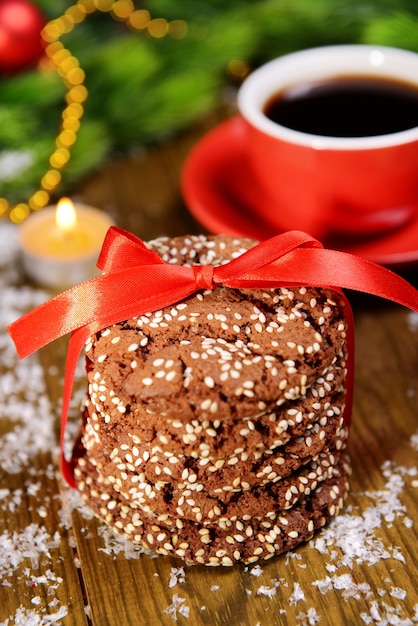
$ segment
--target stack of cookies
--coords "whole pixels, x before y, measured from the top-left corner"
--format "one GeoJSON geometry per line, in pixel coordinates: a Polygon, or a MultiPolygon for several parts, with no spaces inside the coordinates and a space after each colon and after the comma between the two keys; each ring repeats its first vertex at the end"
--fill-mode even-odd
{"type": "MultiPolygon", "coordinates": [[[[116,324],[92,336],[86,347],[86,363],[89,385],[85,403],[83,429],[75,451],[75,479],[82,496],[96,514],[116,530],[149,549],[193,563],[227,566],[267,559],[298,546],[338,512],[348,488],[349,463],[344,450],[349,430],[343,419],[346,390],[346,325],[343,300],[334,291],[314,288],[248,289],[242,290],[219,287],[212,291],[204,290],[173,306],[116,324]]],[[[186,265],[220,265],[238,256],[255,244],[249,240],[224,236],[161,238],[148,244],[165,262],[186,265]]]]}

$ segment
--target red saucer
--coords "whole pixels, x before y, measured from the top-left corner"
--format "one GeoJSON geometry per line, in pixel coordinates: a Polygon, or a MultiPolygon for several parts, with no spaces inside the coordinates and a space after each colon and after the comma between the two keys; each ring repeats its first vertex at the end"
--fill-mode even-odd
{"type": "MultiPolygon", "coordinates": [[[[237,116],[219,125],[200,140],[192,150],[185,163],[182,175],[182,190],[184,199],[191,213],[209,232],[243,236],[259,240],[268,238],[278,233],[277,227],[267,223],[257,215],[257,207],[268,203],[274,207],[274,201],[259,189],[246,158],[244,131],[241,118],[237,116]]],[[[394,266],[415,263],[418,259],[418,208],[416,217],[405,226],[387,234],[359,240],[331,240],[323,242],[327,247],[346,251],[384,265],[394,266]]]]}

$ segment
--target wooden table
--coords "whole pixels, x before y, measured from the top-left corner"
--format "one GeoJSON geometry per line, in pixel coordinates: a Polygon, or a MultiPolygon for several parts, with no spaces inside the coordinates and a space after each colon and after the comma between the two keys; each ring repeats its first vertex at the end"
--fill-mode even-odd
{"type": "MultiPolygon", "coordinates": [[[[31,285],[21,284],[12,253],[2,266],[0,357],[0,622],[1,626],[51,624],[109,626],[172,624],[271,625],[414,624],[418,622],[418,551],[417,547],[418,497],[418,317],[400,307],[376,299],[353,296],[357,341],[355,406],[349,447],[353,464],[351,490],[344,511],[311,542],[288,555],[255,566],[227,568],[188,567],[173,558],[148,556],[111,532],[82,506],[76,494],[63,485],[57,466],[58,416],[66,343],[59,341],[19,364],[3,330],[11,316],[45,296],[31,285]]],[[[109,164],[77,190],[83,199],[112,213],[118,224],[147,239],[166,233],[202,232],[182,204],[179,188],[180,165],[197,136],[193,133],[154,149],[109,164]]],[[[83,396],[85,383],[83,370],[79,371],[75,402],[83,396]]],[[[408,279],[416,280],[416,269],[410,268],[408,279]]]]}

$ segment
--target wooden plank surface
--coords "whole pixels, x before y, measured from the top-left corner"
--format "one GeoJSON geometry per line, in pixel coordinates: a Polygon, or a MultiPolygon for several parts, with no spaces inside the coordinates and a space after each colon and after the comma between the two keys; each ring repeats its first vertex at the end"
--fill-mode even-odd
{"type": "MultiPolygon", "coordinates": [[[[373,299],[353,296],[356,324],[356,386],[353,423],[349,447],[353,465],[350,494],[340,516],[306,545],[287,555],[255,566],[227,568],[189,567],[174,559],[144,554],[91,516],[75,494],[62,483],[57,468],[58,416],[66,341],[48,347],[27,362],[18,362],[5,335],[5,325],[23,309],[48,296],[21,281],[15,251],[11,251],[1,266],[0,399],[0,626],[48,624],[110,626],[169,624],[235,625],[312,624],[413,624],[418,622],[417,551],[418,493],[418,317],[400,307],[373,299]]],[[[110,211],[118,224],[148,239],[163,233],[201,232],[181,202],[178,180],[183,158],[196,136],[187,136],[164,146],[107,166],[78,190],[85,201],[110,211]]],[[[73,420],[78,421],[77,403],[84,392],[84,373],[79,369],[73,420]]],[[[9,226],[0,222],[0,235],[9,241],[9,226]]],[[[414,267],[407,277],[416,280],[414,267]]]]}

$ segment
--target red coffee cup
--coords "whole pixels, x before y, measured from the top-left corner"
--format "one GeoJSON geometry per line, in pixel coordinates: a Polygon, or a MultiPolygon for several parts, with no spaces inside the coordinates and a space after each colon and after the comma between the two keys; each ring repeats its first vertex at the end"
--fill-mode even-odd
{"type": "Polygon", "coordinates": [[[283,56],[268,63],[253,72],[241,86],[238,96],[238,106],[245,123],[248,159],[257,182],[271,200],[259,210],[263,220],[282,230],[302,229],[319,238],[331,233],[355,235],[378,233],[402,226],[413,216],[418,206],[418,54],[404,50],[370,45],[338,45],[309,49],[283,56]]]}

